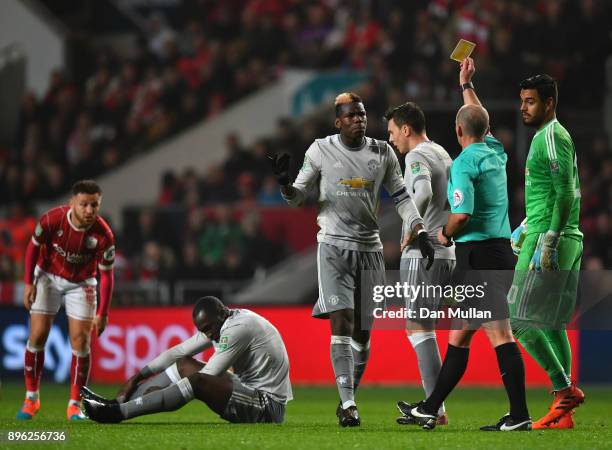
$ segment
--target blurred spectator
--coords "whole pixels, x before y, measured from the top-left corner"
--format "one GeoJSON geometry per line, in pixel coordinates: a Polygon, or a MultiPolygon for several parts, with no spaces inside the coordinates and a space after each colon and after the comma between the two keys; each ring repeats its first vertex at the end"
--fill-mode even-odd
{"type": "Polygon", "coordinates": [[[181,256],[179,259],[177,267],[177,278],[190,281],[201,280],[210,278],[210,275],[201,261],[198,247],[194,241],[186,241],[182,248],[181,256]]]}
{"type": "Polygon", "coordinates": [[[166,280],[171,278],[173,267],[175,263],[174,257],[172,253],[168,248],[161,246],[156,242],[152,241],[147,241],[142,247],[142,251],[139,258],[138,273],[139,280],[144,281],[149,281],[166,280]]]}
{"type": "MultiPolygon", "coordinates": [[[[455,64],[447,58],[459,36],[478,43],[479,95],[486,99],[517,101],[517,83],[528,74],[548,71],[559,79],[563,104],[560,113],[570,112],[574,106],[594,112],[601,110],[601,89],[584,90],[584,86],[604,86],[604,62],[610,53],[610,4],[600,0],[529,2],[522,1],[444,0],[407,2],[326,0],[311,2],[286,2],[271,0],[181,2],[184,20],[168,22],[160,12],[150,15],[146,36],[138,36],[133,51],[120,55],[110,47],[97,47],[73,74],[60,70],[51,73],[47,90],[39,99],[33,92],[24,95],[14,146],[0,149],[0,218],[0,266],[4,277],[19,277],[24,247],[36,220],[24,210],[36,200],[50,200],[63,195],[71,180],[112,170],[137,153],[199,121],[220,113],[228,105],[266,85],[287,65],[311,68],[364,68],[371,76],[359,89],[365,100],[369,115],[368,136],[387,138],[380,116],[387,106],[409,101],[459,103],[455,64]],[[86,74],[85,81],[73,79],[74,73],[86,74]]],[[[305,151],[314,139],[334,132],[327,110],[296,125],[286,117],[278,122],[276,134],[247,145],[237,131],[227,136],[225,160],[210,166],[202,176],[192,171],[163,174],[157,204],[126,221],[120,246],[124,279],[222,278],[243,279],[283,258],[284,250],[264,239],[255,209],[261,206],[285,206],[265,157],[274,151],[292,154],[291,177],[297,175],[305,151]],[[242,215],[238,224],[234,211],[242,215]]],[[[576,140],[582,192],[581,226],[585,234],[584,268],[612,267],[610,205],[612,198],[612,155],[607,136],[574,118],[566,123],[576,140]]],[[[524,217],[523,163],[517,153],[516,116],[496,117],[494,123],[496,136],[504,142],[509,154],[508,174],[513,226],[524,217]]],[[[444,141],[447,128],[452,138],[452,117],[428,113],[428,123],[436,140],[444,141]]],[[[391,268],[397,258],[394,242],[384,247],[391,268]]]]}
{"type": "Polygon", "coordinates": [[[234,248],[241,248],[243,244],[243,234],[238,224],[232,220],[232,210],[228,205],[220,204],[215,209],[215,216],[212,223],[209,223],[202,234],[199,238],[199,248],[205,264],[208,266],[214,266],[219,264],[224,257],[226,251],[230,246],[234,248]]]}
{"type": "Polygon", "coordinates": [[[285,206],[286,204],[285,200],[281,196],[279,187],[275,177],[271,175],[269,175],[264,178],[261,190],[257,198],[257,202],[262,206],[285,206]]]}

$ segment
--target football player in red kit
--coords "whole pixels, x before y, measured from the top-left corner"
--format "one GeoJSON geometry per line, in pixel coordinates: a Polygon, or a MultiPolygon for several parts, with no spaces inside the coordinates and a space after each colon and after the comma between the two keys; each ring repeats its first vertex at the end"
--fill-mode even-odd
{"type": "Polygon", "coordinates": [[[67,413],[68,420],[78,420],[84,418],[80,410],[80,388],[87,384],[90,362],[90,335],[93,327],[99,336],[106,326],[114,282],[113,267],[115,252],[114,236],[109,226],[99,215],[102,193],[96,182],[91,180],[82,180],[73,185],[70,203],[50,210],[41,217],[26,251],[24,277],[24,305],[30,312],[30,329],[25,351],[25,371],[26,397],[23,406],[17,415],[17,419],[27,420],[32,418],[40,408],[39,388],[44,362],[44,349],[54,318],[63,303],[68,319],[70,340],[73,353],[70,376],[71,389],[67,413]],[[97,295],[96,289],[98,269],[100,270],[100,303],[96,313],[97,295]]]}

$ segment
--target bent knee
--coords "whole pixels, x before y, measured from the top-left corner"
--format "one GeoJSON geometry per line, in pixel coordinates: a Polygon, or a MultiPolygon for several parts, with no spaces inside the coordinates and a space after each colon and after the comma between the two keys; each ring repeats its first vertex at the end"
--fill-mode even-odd
{"type": "Polygon", "coordinates": [[[204,365],[190,356],[183,356],[176,361],[177,369],[181,377],[187,377],[193,374],[197,373],[201,370],[204,365]]]}

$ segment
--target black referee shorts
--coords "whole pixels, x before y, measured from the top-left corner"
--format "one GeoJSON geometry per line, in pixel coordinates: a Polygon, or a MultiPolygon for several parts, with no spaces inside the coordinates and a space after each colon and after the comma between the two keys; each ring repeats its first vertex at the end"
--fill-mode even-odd
{"type": "Polygon", "coordinates": [[[477,311],[485,313],[490,312],[490,317],[470,319],[470,327],[476,327],[485,322],[507,319],[509,315],[507,300],[507,293],[512,283],[514,267],[516,263],[516,257],[513,253],[508,239],[500,238],[496,238],[488,240],[456,243],[456,268],[453,274],[452,283],[456,290],[459,285],[469,286],[477,292],[484,292],[484,297],[475,296],[458,303],[461,308],[465,310],[477,311]]]}

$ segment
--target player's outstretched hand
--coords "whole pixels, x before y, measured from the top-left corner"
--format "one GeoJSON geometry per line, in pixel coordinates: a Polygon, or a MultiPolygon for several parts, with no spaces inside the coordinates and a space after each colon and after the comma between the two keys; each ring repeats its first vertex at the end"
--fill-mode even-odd
{"type": "Polygon", "coordinates": [[[460,65],[460,73],[459,75],[460,85],[471,82],[471,81],[476,69],[475,68],[474,60],[468,56],[460,65]]]}
{"type": "Polygon", "coordinates": [[[29,311],[35,300],[36,296],[36,285],[34,284],[26,284],[24,288],[24,297],[23,299],[25,308],[29,311]]]}
{"type": "Polygon", "coordinates": [[[286,186],[290,183],[289,174],[289,169],[291,158],[288,153],[284,153],[280,154],[275,154],[267,156],[271,164],[273,173],[276,178],[278,183],[282,186],[286,186]]]}
{"type": "Polygon", "coordinates": [[[132,395],[136,390],[138,386],[139,376],[139,372],[129,379],[119,391],[116,396],[116,400],[120,403],[125,403],[123,402],[129,401],[132,395]]]}
{"type": "Polygon", "coordinates": [[[99,337],[104,331],[108,322],[108,316],[101,315],[97,315],[94,320],[94,324],[93,324],[96,331],[97,336],[99,337]]]}
{"type": "Polygon", "coordinates": [[[417,236],[417,240],[419,248],[423,257],[428,259],[428,262],[425,270],[429,270],[433,263],[435,255],[435,251],[434,247],[427,234],[424,230],[420,230],[417,236]]]}

